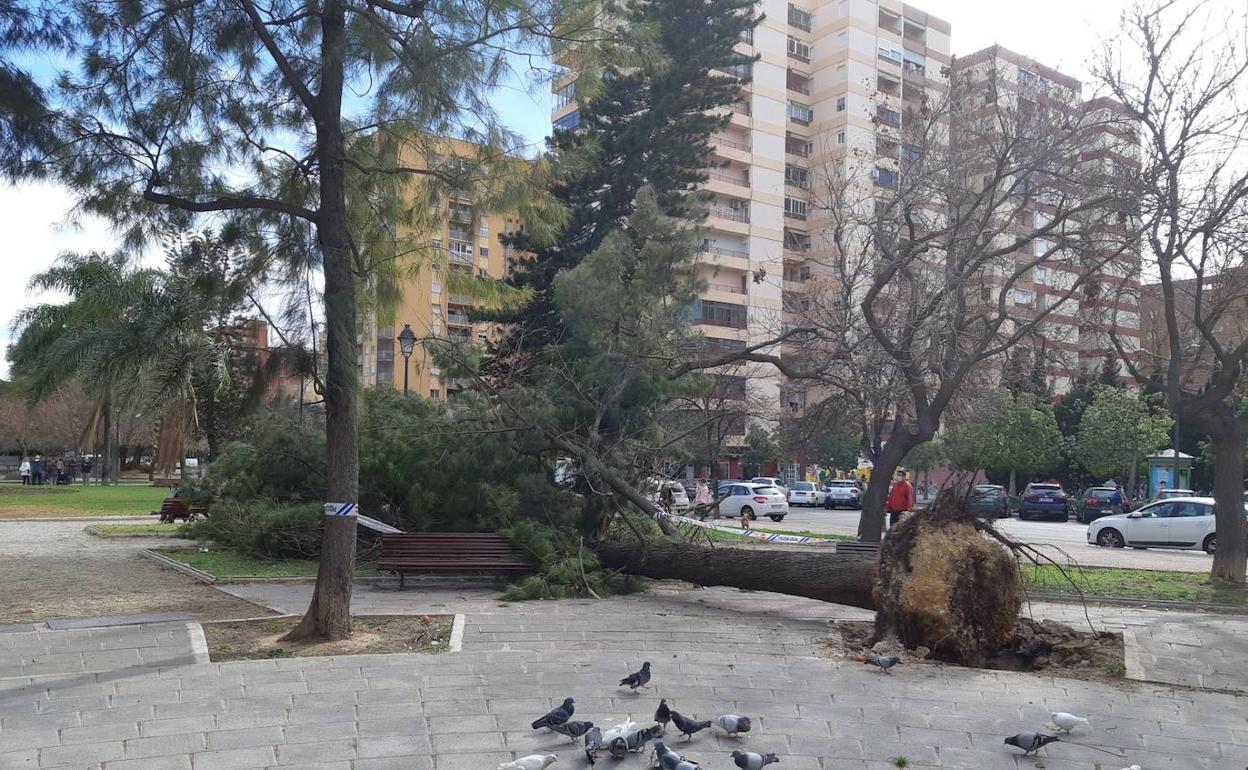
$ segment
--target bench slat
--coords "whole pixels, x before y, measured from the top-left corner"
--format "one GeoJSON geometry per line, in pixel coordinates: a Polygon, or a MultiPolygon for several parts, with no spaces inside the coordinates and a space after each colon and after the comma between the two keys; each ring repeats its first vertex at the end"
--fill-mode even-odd
{"type": "Polygon", "coordinates": [[[388,533],[381,536],[381,552],[377,569],[398,573],[401,587],[405,573],[464,572],[517,573],[531,571],[532,566],[517,557],[516,550],[505,537],[492,533],[388,533]]]}

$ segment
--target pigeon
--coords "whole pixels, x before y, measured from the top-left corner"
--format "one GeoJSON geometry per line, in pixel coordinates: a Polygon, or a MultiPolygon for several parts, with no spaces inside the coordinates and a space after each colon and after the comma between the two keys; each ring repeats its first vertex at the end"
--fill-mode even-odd
{"type": "Polygon", "coordinates": [[[574,699],[569,697],[564,700],[562,705],[549,712],[532,723],[531,727],[535,730],[543,728],[552,729],[569,721],[574,712],[574,699]]]}
{"type": "Polygon", "coordinates": [[[1044,734],[1028,732],[1023,732],[1004,739],[1004,743],[1008,745],[1012,745],[1024,751],[1024,755],[1028,755],[1036,753],[1050,743],[1060,741],[1059,737],[1044,734]]]}
{"type": "Polygon", "coordinates": [[[762,770],[766,765],[779,762],[778,757],[774,753],[770,754],[761,754],[736,750],[732,752],[731,756],[736,766],[742,770],[762,770]]]}
{"type": "Polygon", "coordinates": [[[1080,725],[1089,725],[1090,721],[1088,718],[1080,717],[1073,714],[1062,712],[1051,713],[1051,720],[1054,726],[1060,730],[1068,734],[1076,727],[1080,725]]]}
{"type": "Polygon", "coordinates": [[[661,699],[659,706],[655,712],[654,719],[656,723],[666,726],[671,720],[671,712],[667,704],[665,699],[661,699]]]}
{"type": "Polygon", "coordinates": [[[1129,767],[1121,768],[1121,770],[1142,770],[1141,766],[1137,764],[1134,764],[1129,767]]]}
{"type": "Polygon", "coordinates": [[[615,738],[608,747],[608,752],[612,758],[618,760],[623,759],[627,752],[637,753],[643,750],[648,742],[662,733],[662,726],[656,725],[649,728],[643,728],[634,730],[623,737],[615,738]]]}
{"type": "Polygon", "coordinates": [[[645,687],[651,679],[650,664],[648,661],[643,663],[642,668],[638,671],[631,674],[620,681],[619,684],[621,687],[627,685],[631,690],[635,691],[640,687],[645,687]]]}
{"type": "Polygon", "coordinates": [[[602,733],[601,739],[604,748],[617,738],[624,737],[639,727],[637,723],[627,720],[602,733]]]}
{"type": "Polygon", "coordinates": [[[882,656],[873,654],[866,657],[864,662],[870,665],[875,666],[885,672],[889,672],[892,667],[902,662],[898,656],[882,656]]]}
{"type": "Polygon", "coordinates": [[[658,759],[659,767],[663,770],[703,770],[697,763],[686,759],[669,748],[660,740],[655,740],[654,745],[654,753],[658,759]]]}
{"type": "Polygon", "coordinates": [[[559,725],[551,726],[549,729],[554,732],[562,734],[570,738],[574,741],[587,733],[594,726],[592,722],[571,720],[559,725]]]}
{"type": "Polygon", "coordinates": [[[740,733],[750,732],[752,725],[750,717],[729,714],[720,716],[713,721],[730,736],[736,737],[740,733]]]}
{"type": "Polygon", "coordinates": [[[687,739],[691,739],[693,735],[711,726],[712,720],[698,721],[692,720],[684,716],[673,710],[671,714],[672,721],[681,734],[686,736],[687,739]]]}
{"type": "Polygon", "coordinates": [[[541,755],[536,754],[523,757],[511,762],[503,763],[498,766],[498,770],[543,770],[551,764],[555,762],[557,758],[555,754],[551,754],[541,755]]]}

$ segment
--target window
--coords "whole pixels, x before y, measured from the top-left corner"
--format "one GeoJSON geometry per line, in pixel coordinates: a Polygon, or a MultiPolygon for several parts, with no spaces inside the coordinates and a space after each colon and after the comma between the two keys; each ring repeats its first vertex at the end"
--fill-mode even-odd
{"type": "Polygon", "coordinates": [[[898,181],[898,175],[893,171],[885,168],[877,167],[874,173],[875,183],[879,186],[891,189],[895,189],[898,181]]]}
{"type": "Polygon", "coordinates": [[[922,151],[917,146],[909,145],[903,145],[901,149],[901,160],[908,162],[916,162],[922,158],[922,151]]]}
{"type": "Polygon", "coordinates": [[[811,61],[813,50],[810,44],[800,41],[793,37],[788,37],[788,56],[799,61],[806,62],[811,61]]]}
{"type": "Polygon", "coordinates": [[[900,127],[901,117],[899,112],[883,106],[877,107],[876,116],[877,121],[884,125],[895,128],[900,127]]]}
{"type": "Polygon", "coordinates": [[[439,278],[434,278],[431,287],[431,292],[434,294],[441,294],[441,286],[439,278]]]}
{"type": "Polygon", "coordinates": [[[792,4],[788,4],[788,24],[806,31],[810,31],[813,26],[813,15],[809,12],[797,7],[792,4]]]}
{"type": "Polygon", "coordinates": [[[846,141],[846,132],[842,130],[837,132],[836,139],[838,145],[844,145],[846,141]]]}
{"type": "Polygon", "coordinates": [[[431,314],[435,317],[440,317],[442,313],[442,307],[440,303],[431,303],[430,310],[431,308],[431,314]]]}
{"type": "Polygon", "coordinates": [[[813,110],[808,106],[795,102],[790,101],[788,107],[788,118],[797,124],[808,125],[813,121],[813,110]]]}
{"type": "Polygon", "coordinates": [[[574,100],[575,94],[575,81],[563,86],[555,91],[555,105],[556,109],[560,109],[568,105],[574,100]]]}
{"type": "Polygon", "coordinates": [[[1020,85],[1027,86],[1035,86],[1038,81],[1037,75],[1027,70],[1020,68],[1018,71],[1018,81],[1020,85]]]}
{"type": "Polygon", "coordinates": [[[809,170],[796,166],[790,164],[786,164],[785,171],[785,178],[786,184],[806,190],[809,186],[809,170]]]}
{"type": "Polygon", "coordinates": [[[560,130],[572,130],[578,127],[580,123],[579,111],[574,111],[563,117],[553,122],[553,128],[560,130]]]}
{"type": "Polygon", "coordinates": [[[430,389],[429,394],[430,399],[441,399],[441,394],[440,389],[430,389]]]}
{"type": "Polygon", "coordinates": [[[1049,270],[1044,267],[1036,267],[1034,270],[1034,275],[1033,279],[1035,283],[1046,284],[1049,278],[1049,270]]]}
{"type": "Polygon", "coordinates": [[[786,197],[784,203],[784,216],[791,219],[806,220],[808,213],[808,202],[798,199],[786,197]]]}
{"type": "Polygon", "coordinates": [[[903,52],[903,71],[919,74],[925,74],[926,68],[926,61],[924,55],[905,49],[903,52]]]}
{"type": "Polygon", "coordinates": [[[880,40],[878,44],[878,57],[882,59],[900,64],[902,63],[904,54],[902,46],[887,40],[880,40]]]}
{"type": "Polygon", "coordinates": [[[744,306],[699,299],[694,301],[692,322],[702,324],[741,329],[747,328],[747,312],[744,306]]]}
{"type": "Polygon", "coordinates": [[[490,234],[490,229],[486,226],[481,226],[478,230],[478,236],[484,238],[488,238],[490,234]]]}
{"type": "Polygon", "coordinates": [[[485,246],[478,247],[479,256],[483,258],[489,258],[489,248],[485,246]]]}
{"type": "Polygon", "coordinates": [[[1035,293],[1028,290],[1017,289],[1012,292],[1014,304],[1031,306],[1035,301],[1035,293]]]}
{"type": "Polygon", "coordinates": [[[845,111],[846,107],[846,97],[842,96],[837,98],[836,103],[836,111],[841,112],[845,111]]]}

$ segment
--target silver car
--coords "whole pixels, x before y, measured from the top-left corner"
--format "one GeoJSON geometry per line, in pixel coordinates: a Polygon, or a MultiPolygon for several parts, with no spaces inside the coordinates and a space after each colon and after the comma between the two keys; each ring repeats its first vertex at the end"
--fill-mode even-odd
{"type": "Polygon", "coordinates": [[[858,509],[861,505],[861,495],[860,490],[856,482],[852,480],[834,480],[826,481],[826,494],[823,508],[830,510],[840,507],[851,509],[858,509]]]}
{"type": "Polygon", "coordinates": [[[823,504],[826,493],[819,485],[812,482],[799,481],[794,483],[788,492],[788,501],[791,506],[798,506],[803,505],[817,507],[823,504]]]}

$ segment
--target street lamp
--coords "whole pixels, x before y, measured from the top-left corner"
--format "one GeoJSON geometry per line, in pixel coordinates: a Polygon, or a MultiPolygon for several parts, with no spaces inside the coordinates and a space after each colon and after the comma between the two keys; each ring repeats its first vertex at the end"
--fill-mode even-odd
{"type": "Polygon", "coordinates": [[[404,370],[403,389],[404,395],[408,393],[409,360],[413,352],[416,340],[416,336],[410,327],[410,324],[405,324],[403,329],[400,333],[397,338],[404,361],[404,370]]]}

